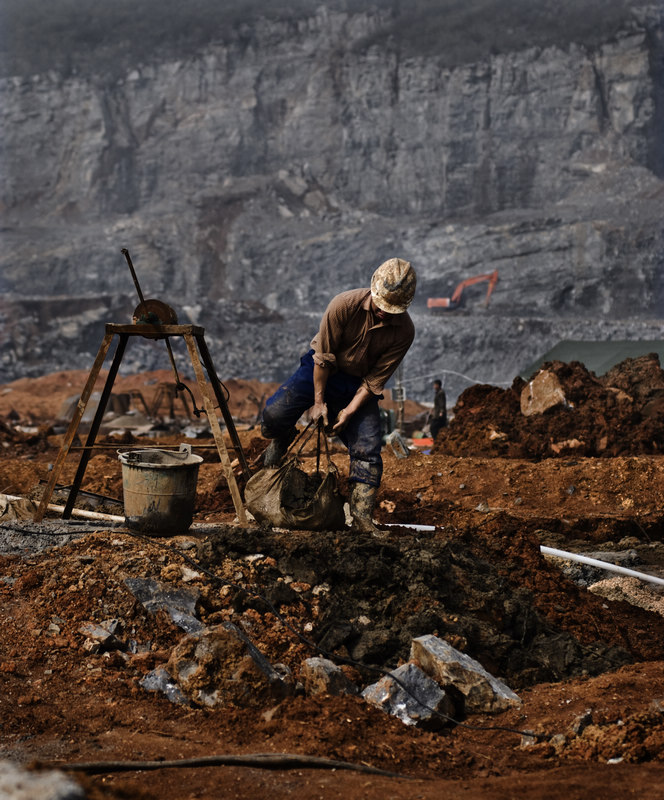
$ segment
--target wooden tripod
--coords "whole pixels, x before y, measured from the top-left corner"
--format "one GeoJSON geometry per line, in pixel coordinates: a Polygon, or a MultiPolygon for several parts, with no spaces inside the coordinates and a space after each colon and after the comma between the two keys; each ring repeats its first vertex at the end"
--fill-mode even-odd
{"type": "Polygon", "coordinates": [[[252,475],[247,462],[217,374],[204,339],[204,329],[194,325],[159,325],[143,324],[121,325],[108,323],[105,327],[105,335],[69,426],[40,503],[34,517],[35,523],[42,520],[59,477],[114,336],[118,335],[119,339],[108,375],[81,457],[62,517],[69,518],[79,491],[106,408],[129,338],[133,336],[141,336],[152,339],[179,336],[184,338],[204,404],[204,408],[215,440],[220,459],[231,494],[238,520],[241,525],[247,525],[247,517],[210,393],[211,387],[227,428],[243,473],[247,479],[252,475]],[[204,377],[203,364],[207,372],[209,381],[204,377]]]}

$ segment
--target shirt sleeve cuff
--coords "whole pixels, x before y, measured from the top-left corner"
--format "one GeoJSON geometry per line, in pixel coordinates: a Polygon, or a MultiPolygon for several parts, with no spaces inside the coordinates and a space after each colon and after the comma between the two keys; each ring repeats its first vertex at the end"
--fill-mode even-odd
{"type": "Polygon", "coordinates": [[[336,356],[332,353],[318,353],[314,352],[313,356],[313,360],[316,365],[326,368],[334,370],[336,369],[336,356]]]}
{"type": "Polygon", "coordinates": [[[378,397],[382,395],[384,387],[369,379],[365,378],[362,383],[363,386],[374,395],[378,397]]]}

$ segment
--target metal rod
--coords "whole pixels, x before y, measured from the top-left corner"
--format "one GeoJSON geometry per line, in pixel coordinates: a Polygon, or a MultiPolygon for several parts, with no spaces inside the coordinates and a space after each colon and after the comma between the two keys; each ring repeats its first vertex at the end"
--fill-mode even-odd
{"type": "Polygon", "coordinates": [[[136,289],[139,297],[140,303],[144,304],[145,300],[140,286],[137,277],[132,261],[127,248],[122,248],[121,252],[122,252],[125,257],[129,267],[133,280],[136,289]]]}
{"type": "MultiPolygon", "coordinates": [[[[84,445],[70,447],[70,451],[93,450],[109,449],[114,450],[118,449],[118,443],[113,444],[98,444],[86,446],[84,445]]],[[[150,441],[150,444],[130,445],[122,445],[122,450],[142,450],[154,445],[150,441]]],[[[217,449],[216,445],[191,444],[192,449],[217,449]]],[[[177,452],[176,445],[168,444],[159,445],[163,449],[174,448],[174,452],[177,452]]],[[[60,487],[64,489],[69,487],[60,487]]]]}
{"type": "MultiPolygon", "coordinates": [[[[87,490],[79,490],[79,494],[82,494],[88,497],[93,497],[102,500],[118,504],[123,502],[117,498],[110,497],[105,495],[87,490]]],[[[71,489],[71,484],[67,485],[61,484],[56,484],[55,491],[67,491],[71,489]]],[[[44,484],[44,481],[40,480],[40,484],[44,484]]]]}
{"type": "MultiPolygon", "coordinates": [[[[74,508],[71,511],[71,516],[75,516],[88,519],[109,521],[121,523],[125,523],[126,519],[124,516],[114,515],[74,508]]],[[[50,510],[56,512],[62,512],[63,518],[66,511],[65,506],[49,503],[47,507],[50,510]]]]}

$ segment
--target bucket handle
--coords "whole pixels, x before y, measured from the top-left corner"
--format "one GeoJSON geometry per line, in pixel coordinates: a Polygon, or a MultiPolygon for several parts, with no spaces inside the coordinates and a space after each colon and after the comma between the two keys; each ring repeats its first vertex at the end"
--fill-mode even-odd
{"type": "MultiPolygon", "coordinates": [[[[178,451],[167,451],[172,455],[177,457],[179,456],[183,456],[182,461],[185,462],[192,454],[192,448],[191,444],[182,442],[180,445],[178,451]]],[[[140,451],[126,451],[119,449],[117,451],[118,455],[122,457],[126,463],[134,463],[140,461],[140,451]]]]}

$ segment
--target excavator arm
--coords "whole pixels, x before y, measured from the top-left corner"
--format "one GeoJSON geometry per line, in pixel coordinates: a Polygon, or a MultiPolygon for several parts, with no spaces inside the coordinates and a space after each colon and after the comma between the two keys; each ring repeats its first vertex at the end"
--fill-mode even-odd
{"type": "Polygon", "coordinates": [[[489,283],[484,303],[485,308],[487,306],[491,295],[498,279],[498,271],[495,270],[491,273],[485,274],[468,278],[458,284],[451,297],[437,298],[428,298],[427,303],[427,308],[439,308],[447,310],[454,310],[460,303],[464,289],[479,282],[488,281],[489,283]]]}

